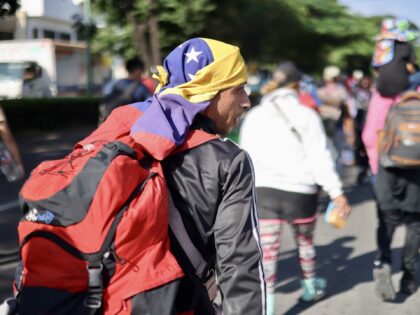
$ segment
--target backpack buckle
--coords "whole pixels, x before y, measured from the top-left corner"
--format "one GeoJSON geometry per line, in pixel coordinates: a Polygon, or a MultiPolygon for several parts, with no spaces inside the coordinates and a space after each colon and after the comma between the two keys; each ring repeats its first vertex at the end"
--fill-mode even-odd
{"type": "Polygon", "coordinates": [[[84,300],[84,306],[91,308],[97,309],[101,307],[102,303],[103,289],[103,284],[102,273],[103,267],[102,263],[97,264],[93,263],[89,263],[87,267],[88,275],[88,286],[87,295],[84,300]]]}
{"type": "Polygon", "coordinates": [[[94,290],[101,289],[101,291],[103,286],[102,275],[103,266],[101,262],[100,264],[96,265],[90,264],[87,266],[89,282],[88,283],[88,290],[94,290]]]}
{"type": "Polygon", "coordinates": [[[98,309],[101,307],[102,303],[102,297],[90,295],[86,296],[83,303],[85,307],[89,308],[98,309]]]}

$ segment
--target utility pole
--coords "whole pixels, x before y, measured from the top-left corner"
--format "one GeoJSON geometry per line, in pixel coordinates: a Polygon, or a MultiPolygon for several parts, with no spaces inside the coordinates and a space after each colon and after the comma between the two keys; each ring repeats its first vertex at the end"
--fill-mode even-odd
{"type": "Polygon", "coordinates": [[[91,53],[91,35],[92,30],[91,11],[91,0],[85,0],[83,1],[84,13],[84,23],[86,34],[86,56],[87,78],[87,92],[88,96],[92,96],[93,92],[93,73],[91,53]]]}

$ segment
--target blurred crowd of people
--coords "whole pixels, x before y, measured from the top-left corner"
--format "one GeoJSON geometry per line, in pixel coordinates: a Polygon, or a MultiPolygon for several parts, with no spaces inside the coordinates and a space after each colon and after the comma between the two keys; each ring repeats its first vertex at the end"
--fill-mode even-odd
{"type": "MultiPolygon", "coordinates": [[[[365,74],[357,68],[349,74],[343,73],[339,67],[332,65],[325,67],[320,82],[316,82],[314,78],[302,73],[299,82],[299,101],[305,106],[314,110],[322,120],[327,137],[327,141],[338,171],[341,172],[343,166],[357,165],[360,169],[359,183],[363,181],[368,173],[368,159],[361,139],[361,135],[368,107],[373,91],[373,79],[371,75],[365,74]]],[[[270,93],[278,87],[276,75],[271,78],[264,70],[260,73],[252,69],[248,83],[249,89],[254,100],[253,105],[258,105],[262,97],[270,93]]]]}
{"type": "MultiPolygon", "coordinates": [[[[410,23],[404,19],[386,19],[382,22],[381,33],[375,37],[376,44],[372,64],[372,75],[363,73],[359,68],[345,74],[335,65],[325,66],[320,83],[302,73],[293,62],[282,62],[269,76],[265,70],[258,73],[254,64],[250,71],[249,90],[261,96],[254,98],[253,109],[245,116],[240,133],[240,143],[249,153],[255,166],[260,225],[268,293],[268,314],[276,314],[274,293],[283,222],[291,224],[297,246],[301,270],[302,290],[301,302],[315,302],[325,295],[326,281],[316,276],[315,268],[316,254],[313,244],[314,224],[319,187],[323,189],[334,202],[339,215],[345,220],[351,212],[342,190],[340,176],[346,167],[358,167],[357,184],[372,182],[377,203],[378,220],[377,237],[377,255],[373,265],[373,276],[376,294],[383,300],[394,300],[396,295],[391,279],[391,241],[396,227],[403,223],[408,227],[403,251],[401,268],[403,272],[399,293],[411,296],[417,289],[416,274],[418,254],[420,243],[420,205],[417,200],[420,193],[420,174],[413,161],[412,167],[402,168],[395,165],[388,167],[381,163],[378,134],[390,132],[391,126],[385,124],[389,108],[409,98],[413,115],[420,109],[420,94],[404,94],[418,89],[420,73],[417,66],[412,42],[417,36],[417,32],[410,29],[410,23]]],[[[405,131],[417,132],[416,116],[412,117],[410,124],[401,122],[405,131]]],[[[408,138],[413,148],[417,145],[417,138],[408,138]]],[[[392,139],[396,144],[400,139],[392,139]]]]}

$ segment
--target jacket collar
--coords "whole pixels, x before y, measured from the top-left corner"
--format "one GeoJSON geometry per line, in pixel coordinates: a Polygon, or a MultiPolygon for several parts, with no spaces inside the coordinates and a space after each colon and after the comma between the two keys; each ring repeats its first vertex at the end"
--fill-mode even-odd
{"type": "Polygon", "coordinates": [[[217,134],[215,124],[213,120],[202,114],[197,114],[190,128],[190,130],[202,130],[212,134],[217,134]]]}

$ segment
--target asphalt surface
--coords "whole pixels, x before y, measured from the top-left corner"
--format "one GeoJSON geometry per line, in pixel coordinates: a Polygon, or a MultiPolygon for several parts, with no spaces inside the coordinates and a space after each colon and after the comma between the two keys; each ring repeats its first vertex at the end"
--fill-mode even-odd
{"type": "MultiPolygon", "coordinates": [[[[375,257],[376,241],[375,231],[377,226],[376,209],[370,185],[365,184],[354,187],[348,187],[346,191],[352,205],[352,213],[347,226],[343,229],[337,229],[324,222],[322,217],[318,218],[315,236],[315,240],[317,255],[317,274],[328,281],[327,295],[324,299],[313,305],[303,306],[298,301],[301,294],[298,261],[296,250],[290,229],[285,229],[285,237],[282,246],[282,258],[278,266],[279,270],[279,284],[276,289],[276,298],[279,314],[291,315],[296,314],[316,315],[343,314],[383,315],[394,314],[420,314],[420,291],[409,297],[398,295],[395,301],[391,303],[383,302],[375,296],[372,272],[372,264],[375,257]]],[[[401,275],[400,269],[401,249],[404,241],[405,231],[404,227],[399,227],[395,234],[393,242],[393,271],[392,279],[394,287],[398,292],[401,275]]],[[[350,176],[345,179],[354,178],[354,170],[348,170],[350,176]]],[[[420,284],[420,278],[417,274],[418,282],[420,284]]]]}
{"type": "MultiPolygon", "coordinates": [[[[291,237],[290,229],[286,228],[284,240],[282,244],[282,258],[278,266],[280,272],[276,292],[276,299],[279,310],[278,314],[364,314],[420,314],[420,291],[408,298],[399,295],[394,303],[384,303],[374,295],[374,287],[371,268],[375,253],[375,244],[376,212],[369,184],[352,187],[355,177],[355,169],[347,169],[344,178],[348,187],[347,192],[353,207],[353,212],[346,229],[338,230],[325,223],[320,216],[317,225],[315,241],[317,247],[318,275],[328,279],[328,295],[321,301],[316,304],[304,307],[297,302],[301,293],[297,253],[291,237]]],[[[23,181],[11,184],[0,178],[0,300],[12,294],[11,284],[18,259],[18,245],[16,229],[20,214],[17,202],[18,193],[23,181]]],[[[30,132],[20,134],[16,137],[24,162],[27,173],[43,160],[60,158],[70,151],[75,143],[90,133],[95,127],[90,126],[44,133],[30,132]]],[[[405,231],[402,227],[397,230],[393,245],[394,250],[393,279],[394,285],[397,290],[401,274],[399,270],[401,251],[405,231]]]]}

